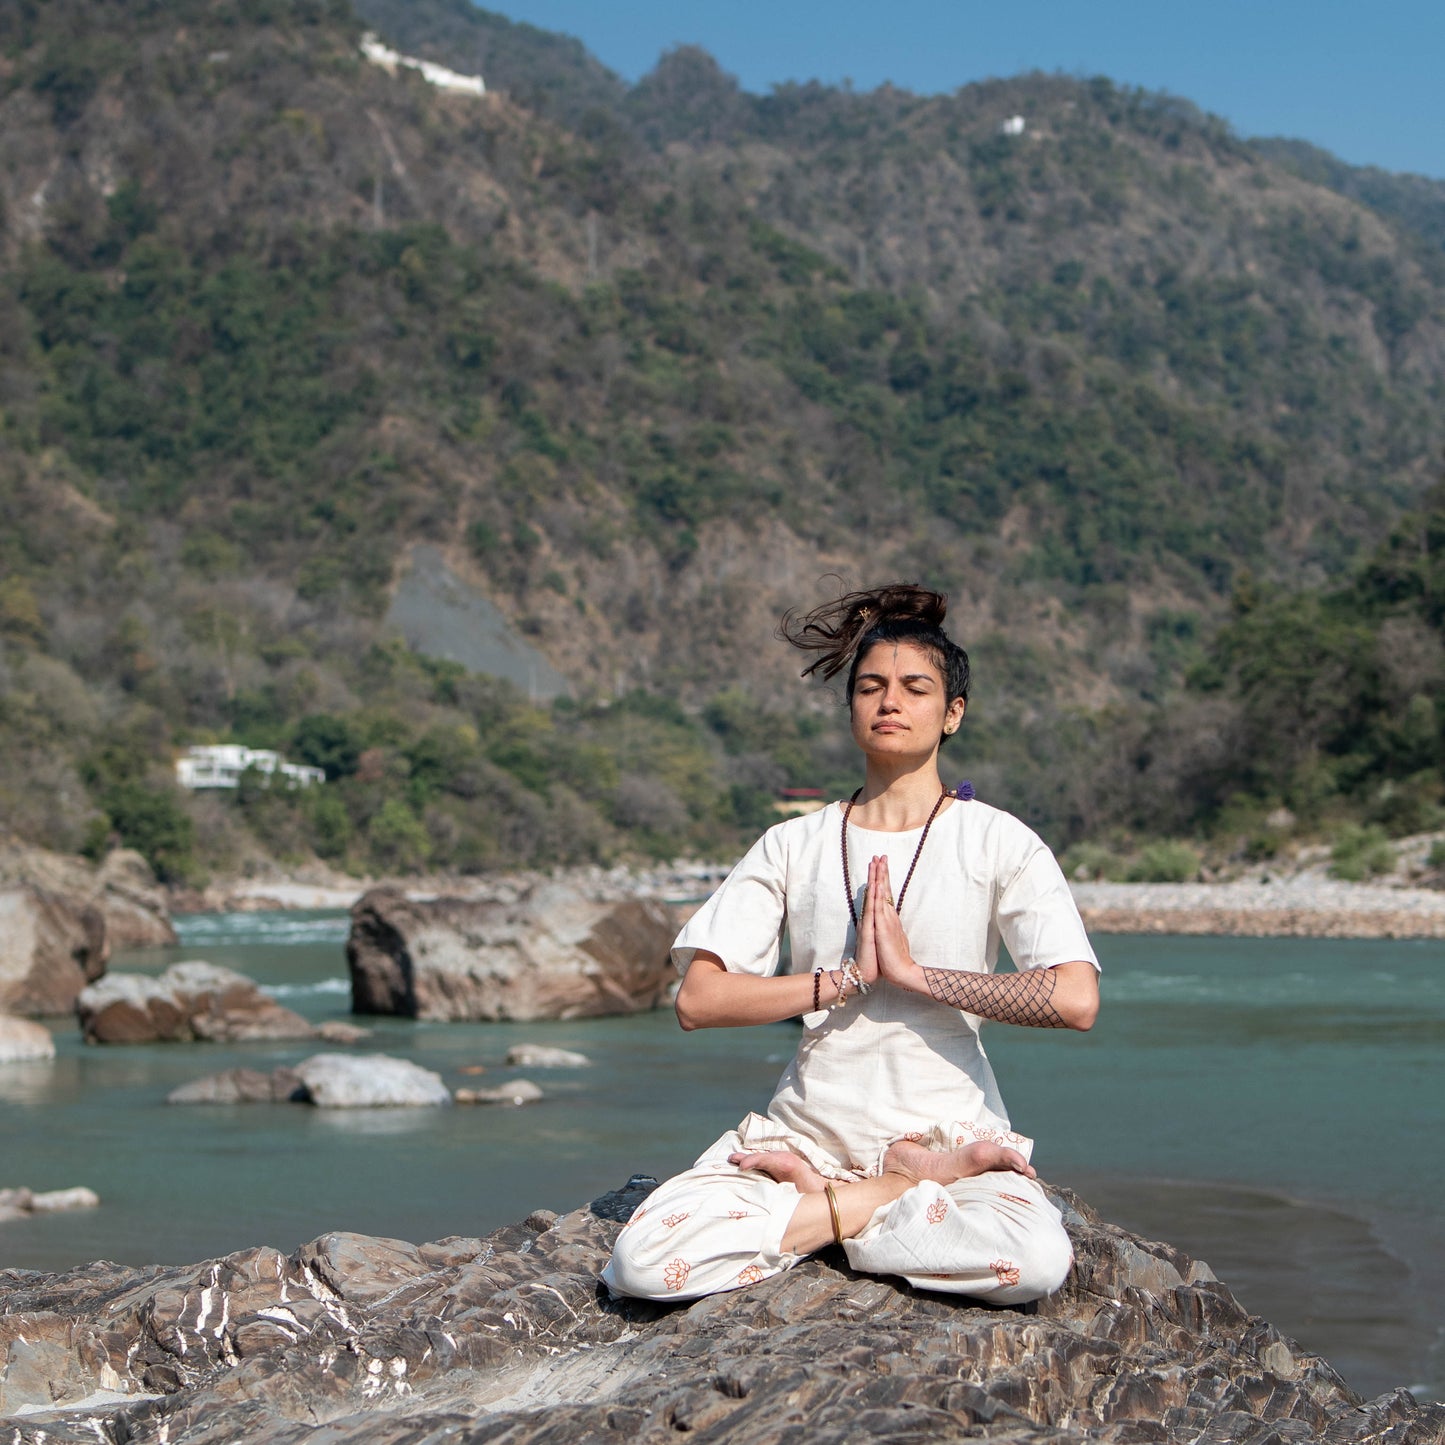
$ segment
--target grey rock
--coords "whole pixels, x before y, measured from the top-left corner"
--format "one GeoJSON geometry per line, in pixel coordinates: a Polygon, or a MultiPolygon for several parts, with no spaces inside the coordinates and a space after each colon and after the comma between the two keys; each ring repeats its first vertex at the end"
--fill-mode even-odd
{"type": "Polygon", "coordinates": [[[310,1038],[317,1033],[306,1020],[263,993],[253,981],[229,968],[198,960],[175,963],[157,977],[131,974],[111,974],[82,990],[74,1003],[86,1043],[121,1043],[206,1040],[221,1041],[310,1038]]]}
{"type": "Polygon", "coordinates": [[[92,906],[78,905],[61,895],[24,882],[0,887],[0,1012],[31,1017],[69,1013],[81,989],[103,975],[110,951],[104,916],[92,906]]]}
{"type": "Polygon", "coordinates": [[[31,1210],[36,1213],[56,1213],[99,1207],[100,1197],[91,1189],[80,1186],[65,1189],[32,1194],[31,1210]]]}
{"type": "Polygon", "coordinates": [[[525,1043],[511,1047],[506,1056],[506,1065],[530,1068],[573,1068],[590,1066],[591,1061],[585,1054],[556,1047],[531,1043],[525,1043]]]}
{"type": "Polygon", "coordinates": [[[27,1020],[0,1014],[0,1064],[40,1060],[50,1060],[55,1058],[55,1045],[53,1035],[44,1025],[27,1020]]]}
{"type": "Polygon", "coordinates": [[[309,1102],[309,1097],[296,1070],[280,1067],[270,1073],[242,1067],[219,1072],[196,1079],[174,1089],[166,1098],[169,1104],[229,1104],[238,1103],[309,1102]]]}
{"type": "Polygon", "coordinates": [[[26,1188],[0,1189],[0,1222],[33,1215],[63,1212],[99,1207],[99,1195],[89,1188],[77,1186],[65,1189],[38,1193],[26,1188]]]}
{"type": "Polygon", "coordinates": [[[347,948],[354,1011],[443,1020],[525,1020],[588,1017],[656,1008],[675,977],[667,956],[677,926],[666,905],[651,900],[597,901],[564,884],[538,884],[515,902],[447,898],[412,902],[395,889],[373,889],[354,906],[347,948]]]}
{"type": "Polygon", "coordinates": [[[373,1031],[341,1020],[326,1020],[316,1027],[315,1033],[318,1038],[329,1043],[344,1045],[354,1044],[371,1037],[373,1031]]]}
{"type": "Polygon", "coordinates": [[[322,1108],[414,1107],[447,1105],[452,1102],[450,1091],[438,1075],[411,1062],[379,1054],[361,1055],[317,1054],[297,1065],[295,1071],[311,1103],[322,1108]]]}
{"type": "Polygon", "coordinates": [[[461,1089],[455,1090],[455,1102],[459,1104],[490,1105],[520,1105],[541,1100],[544,1096],[542,1089],[530,1080],[518,1079],[509,1083],[482,1090],[461,1089]]]}
{"type": "Polygon", "coordinates": [[[104,1262],[58,1275],[0,1271],[0,1407],[7,1443],[126,1441],[142,1445],[302,1445],[485,1445],[662,1445],[683,1436],[742,1445],[840,1445],[851,1441],[1144,1442],[1172,1445],[1284,1442],[1427,1444],[1445,1440],[1445,1406],[1418,1404],[1403,1390],[1362,1402],[1327,1364],[1246,1311],[1201,1266],[1170,1246],[1128,1236],[1065,1196],[1078,1265],[1062,1291],[1028,1310],[988,1309],[849,1271],[841,1251],[829,1249],[787,1273],[749,1288],[683,1305],[611,1300],[597,1279],[620,1227],[655,1182],[637,1175],[623,1189],[560,1217],[543,1210],[484,1239],[456,1238],[420,1245],[335,1232],[287,1256],[261,1247],[190,1267],[133,1269],[104,1262]]]}

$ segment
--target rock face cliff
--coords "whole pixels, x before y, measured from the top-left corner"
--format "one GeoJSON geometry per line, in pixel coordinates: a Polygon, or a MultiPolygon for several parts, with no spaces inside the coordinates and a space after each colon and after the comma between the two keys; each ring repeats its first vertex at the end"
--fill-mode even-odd
{"type": "Polygon", "coordinates": [[[1062,1198],[1079,1265],[1064,1290],[1029,1311],[984,1309],[850,1272],[835,1250],[759,1286],[682,1306],[610,1300],[596,1277],[621,1226],[653,1184],[640,1179],[561,1218],[545,1210],[486,1238],[451,1238],[425,1245],[329,1234],[287,1256],[261,1247],[192,1267],[131,1269],[101,1263],[59,1275],[0,1272],[0,1435],[14,1445],[72,1442],[262,1445],[430,1442],[658,1442],[679,1437],[745,1442],[937,1440],[1175,1442],[1445,1442],[1445,1406],[1420,1406],[1403,1390],[1364,1404],[1328,1365],[1241,1308],[1204,1264],[1106,1224],[1071,1196],[1062,1198]]]}

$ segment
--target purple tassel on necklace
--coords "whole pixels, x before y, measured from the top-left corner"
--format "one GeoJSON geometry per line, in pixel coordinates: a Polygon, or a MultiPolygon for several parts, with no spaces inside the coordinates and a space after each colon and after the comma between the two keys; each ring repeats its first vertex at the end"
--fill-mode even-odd
{"type": "Polygon", "coordinates": [[[971,781],[963,779],[953,790],[953,794],[959,801],[969,801],[975,799],[975,790],[971,781]]]}

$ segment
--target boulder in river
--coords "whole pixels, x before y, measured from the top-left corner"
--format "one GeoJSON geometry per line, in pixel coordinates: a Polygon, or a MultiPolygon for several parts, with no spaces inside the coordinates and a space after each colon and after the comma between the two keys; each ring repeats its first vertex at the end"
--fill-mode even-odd
{"type": "Polygon", "coordinates": [[[200,1077],[174,1089],[166,1099],[172,1104],[299,1103],[325,1108],[411,1107],[445,1105],[453,1101],[440,1076],[409,1062],[382,1055],[349,1055],[319,1054],[293,1067],[280,1066],[269,1073],[243,1066],[200,1077]]]}
{"type": "Polygon", "coordinates": [[[53,1036],[43,1024],[0,1014],[0,1064],[28,1061],[54,1059],[56,1050],[53,1036]]]}
{"type": "Polygon", "coordinates": [[[590,1066],[591,1060],[582,1053],[545,1045],[527,1043],[516,1045],[509,1049],[506,1058],[506,1065],[529,1068],[573,1068],[590,1066]]]}
{"type": "Polygon", "coordinates": [[[283,1445],[315,1437],[333,1445],[485,1445],[670,1445],[681,1437],[739,1445],[986,1440],[1001,1445],[1192,1445],[1274,1441],[1427,1445],[1445,1439],[1445,1405],[1420,1405],[1403,1389],[1363,1402],[1326,1362],[1242,1308],[1204,1264],[1104,1223],[1067,1193],[1059,1193],[1077,1264],[1061,1292],[1025,1309],[987,1308],[850,1271],[841,1251],[830,1247],[786,1274],[682,1305],[610,1299],[597,1278],[618,1232],[655,1182],[637,1176],[626,1188],[559,1217],[544,1209],[485,1238],[451,1237],[429,1245],[332,1232],[288,1255],[260,1246],[195,1266],[138,1268],[102,1263],[56,1275],[0,1272],[0,1412],[16,1442],[71,1445],[104,1440],[196,1445],[283,1445]]]}
{"type": "Polygon", "coordinates": [[[63,896],[24,882],[0,887],[0,1012],[32,1017],[67,1013],[84,986],[102,976],[110,954],[104,917],[92,906],[78,906],[63,896]]]}
{"type": "Polygon", "coordinates": [[[178,941],[170,921],[166,895],[145,859],[133,849],[114,849],[97,865],[81,857],[59,853],[25,844],[12,837],[0,837],[0,885],[28,885],[62,898],[80,912],[92,907],[103,919],[110,949],[168,946],[178,941]]]}
{"type": "Polygon", "coordinates": [[[204,1076],[177,1087],[167,1097],[167,1102],[173,1104],[215,1104],[293,1102],[310,1101],[295,1070],[279,1067],[269,1073],[245,1067],[239,1067],[204,1076]]]}
{"type": "Polygon", "coordinates": [[[565,885],[539,885],[515,903],[447,898],[413,902],[395,889],[372,889],[354,905],[347,949],[354,1011],[439,1020],[515,1020],[564,1019],[626,1013],[657,1007],[676,978],[667,956],[677,928],[667,906],[652,900],[598,902],[565,885]]]}
{"type": "Polygon", "coordinates": [[[458,1089],[454,1096],[456,1103],[479,1105],[507,1105],[516,1106],[539,1101],[544,1097],[542,1089],[534,1083],[525,1079],[518,1079],[506,1084],[484,1089],[458,1089]]]}
{"type": "Polygon", "coordinates": [[[203,1040],[222,1041],[311,1038],[316,1032],[312,1025],[262,992],[252,980],[231,969],[202,960],[175,963],[158,976],[113,973],[84,989],[74,1003],[83,1035],[87,1043],[131,1043],[203,1040]]]}
{"type": "Polygon", "coordinates": [[[438,1106],[452,1103],[451,1093],[437,1074],[408,1061],[379,1054],[317,1054],[294,1067],[309,1102],[326,1109],[438,1106]]]}
{"type": "MultiPolygon", "coordinates": [[[[0,1222],[10,1219],[99,1207],[99,1196],[92,1190],[81,1185],[60,1190],[36,1192],[26,1188],[14,1188],[0,1189],[0,1222]]],[[[0,1317],[3,1317],[3,1301],[0,1301],[0,1317]]]]}

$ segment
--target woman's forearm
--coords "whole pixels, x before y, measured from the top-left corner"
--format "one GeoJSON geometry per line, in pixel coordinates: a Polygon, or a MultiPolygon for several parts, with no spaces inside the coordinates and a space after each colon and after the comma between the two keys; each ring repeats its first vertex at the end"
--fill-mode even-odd
{"type": "MultiPolygon", "coordinates": [[[[811,974],[764,977],[727,971],[721,960],[710,954],[699,952],[690,964],[674,1004],[680,1024],[686,1030],[713,1027],[734,1027],[782,1021],[811,1011],[814,1006],[814,980],[811,974]]],[[[836,1001],[837,989],[826,971],[820,979],[819,1000],[824,1007],[836,1001]]]]}
{"type": "Polygon", "coordinates": [[[1098,1013],[1097,973],[1090,962],[1076,961],[1050,968],[1040,968],[1015,973],[995,974],[917,966],[917,990],[951,1007],[998,1022],[1027,1027],[1090,1029],[1098,1013]]]}
{"type": "Polygon", "coordinates": [[[860,940],[859,961],[868,980],[874,972],[896,986],[929,997],[945,1005],[987,1019],[1028,1027],[1091,1029],[1099,1008],[1098,974],[1092,962],[1078,959],[1050,967],[1001,974],[920,966],[912,958],[893,898],[886,859],[880,856],[870,861],[869,883],[861,931],[870,934],[874,947],[869,954],[860,940]]]}

